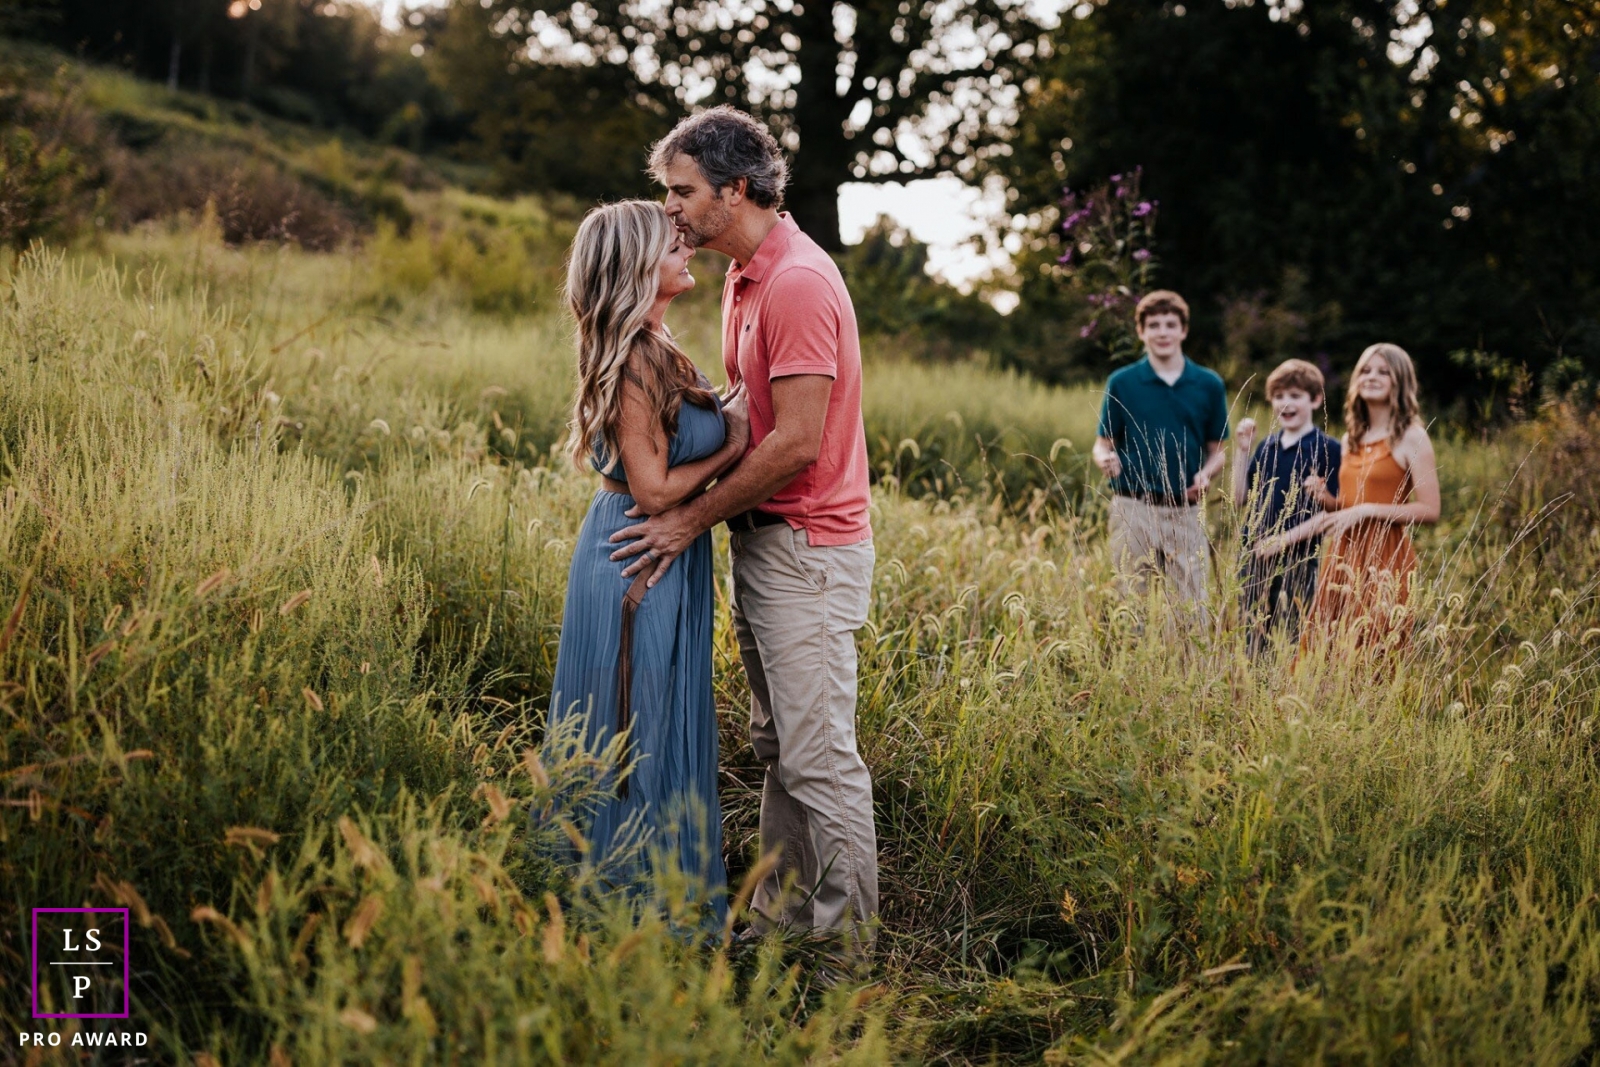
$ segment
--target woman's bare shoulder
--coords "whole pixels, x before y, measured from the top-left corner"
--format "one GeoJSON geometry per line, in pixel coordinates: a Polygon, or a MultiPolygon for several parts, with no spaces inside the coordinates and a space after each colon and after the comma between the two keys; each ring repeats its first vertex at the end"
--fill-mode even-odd
{"type": "Polygon", "coordinates": [[[1433,446],[1425,425],[1419,418],[1411,424],[1391,448],[1391,452],[1402,467],[1409,469],[1416,460],[1423,459],[1430,459],[1434,454],[1433,446]]]}
{"type": "Polygon", "coordinates": [[[1401,442],[1409,448],[1420,450],[1432,451],[1432,443],[1425,424],[1420,418],[1412,422],[1402,436],[1401,442]]]}

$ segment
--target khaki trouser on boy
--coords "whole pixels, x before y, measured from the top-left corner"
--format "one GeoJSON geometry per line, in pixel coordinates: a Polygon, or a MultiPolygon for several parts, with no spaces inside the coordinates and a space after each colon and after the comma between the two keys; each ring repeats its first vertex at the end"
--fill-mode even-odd
{"type": "Polygon", "coordinates": [[[841,546],[811,546],[805,534],[784,523],[732,533],[733,620],[752,695],[751,738],[755,753],[766,765],[760,816],[761,849],[783,848],[778,867],[756,888],[752,902],[755,912],[774,923],[840,931],[866,941],[878,909],[878,879],[871,779],[856,743],[857,658],[854,633],[866,623],[874,558],[872,542],[841,546]]]}
{"type": "Polygon", "coordinates": [[[1152,575],[1164,580],[1168,602],[1174,611],[1204,625],[1207,619],[1207,576],[1210,560],[1208,539],[1197,506],[1165,506],[1118,494],[1110,502],[1109,543],[1113,567],[1124,593],[1145,596],[1152,575]]]}

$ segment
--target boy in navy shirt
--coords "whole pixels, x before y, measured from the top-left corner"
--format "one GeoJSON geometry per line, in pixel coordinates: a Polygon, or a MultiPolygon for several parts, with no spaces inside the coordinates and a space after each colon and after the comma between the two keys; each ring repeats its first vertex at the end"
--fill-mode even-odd
{"type": "Polygon", "coordinates": [[[1236,429],[1237,454],[1234,469],[1234,500],[1243,509],[1242,536],[1244,555],[1244,609],[1252,656],[1261,651],[1270,632],[1276,631],[1293,640],[1297,635],[1301,616],[1312,600],[1316,587],[1318,535],[1292,541],[1283,535],[1313,516],[1337,496],[1341,449],[1339,442],[1312,425],[1312,416],[1324,399],[1324,379],[1317,367],[1303,360],[1291,359],[1278,366],[1267,379],[1266,388],[1278,428],[1249,456],[1256,429],[1254,419],[1243,419],[1236,429]]]}

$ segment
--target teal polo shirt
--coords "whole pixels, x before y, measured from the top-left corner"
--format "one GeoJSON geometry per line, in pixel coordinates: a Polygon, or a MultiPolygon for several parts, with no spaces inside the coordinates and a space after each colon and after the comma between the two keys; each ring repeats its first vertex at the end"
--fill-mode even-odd
{"type": "Polygon", "coordinates": [[[1113,441],[1122,465],[1122,474],[1113,481],[1113,490],[1126,495],[1151,494],[1180,498],[1204,462],[1206,443],[1225,440],[1229,433],[1226,387],[1219,375],[1185,358],[1182,374],[1171,386],[1155,373],[1147,356],[1113,373],[1108,379],[1097,434],[1113,441]]]}

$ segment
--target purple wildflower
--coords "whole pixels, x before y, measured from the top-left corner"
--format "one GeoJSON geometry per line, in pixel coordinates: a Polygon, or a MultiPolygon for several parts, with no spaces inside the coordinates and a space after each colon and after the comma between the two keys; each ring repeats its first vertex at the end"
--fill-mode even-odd
{"type": "Polygon", "coordinates": [[[1141,201],[1134,208],[1132,214],[1134,218],[1142,218],[1146,217],[1152,213],[1154,209],[1154,204],[1150,201],[1141,201]]]}
{"type": "Polygon", "coordinates": [[[1115,174],[1110,177],[1110,181],[1113,183],[1120,183],[1124,175],[1119,174],[1115,174]]]}
{"type": "Polygon", "coordinates": [[[1151,256],[1151,252],[1147,249],[1142,248],[1136,250],[1132,253],[1132,257],[1135,261],[1142,262],[1147,261],[1151,256]]]}
{"type": "Polygon", "coordinates": [[[1088,338],[1093,334],[1098,325],[1098,319],[1092,321],[1080,329],[1080,338],[1088,338]]]}
{"type": "Polygon", "coordinates": [[[1058,258],[1057,262],[1064,265],[1070,263],[1072,259],[1072,250],[1069,248],[1065,253],[1058,258]]]}

